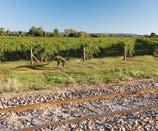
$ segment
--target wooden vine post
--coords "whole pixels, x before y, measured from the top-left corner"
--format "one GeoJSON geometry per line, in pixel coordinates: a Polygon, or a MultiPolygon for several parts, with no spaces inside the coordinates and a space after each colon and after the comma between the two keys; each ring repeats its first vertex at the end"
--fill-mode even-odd
{"type": "Polygon", "coordinates": [[[126,62],[127,58],[127,48],[128,47],[124,46],[124,59],[126,62]]]}
{"type": "Polygon", "coordinates": [[[31,55],[30,53],[30,63],[32,67],[33,65],[33,57],[32,48],[30,51],[31,55]]]}
{"type": "Polygon", "coordinates": [[[30,51],[30,63],[32,67],[33,65],[33,58],[39,63],[41,62],[33,55],[32,48],[30,51]]]}
{"type": "Polygon", "coordinates": [[[86,53],[85,46],[83,46],[83,61],[87,60],[86,59],[86,53]]]}

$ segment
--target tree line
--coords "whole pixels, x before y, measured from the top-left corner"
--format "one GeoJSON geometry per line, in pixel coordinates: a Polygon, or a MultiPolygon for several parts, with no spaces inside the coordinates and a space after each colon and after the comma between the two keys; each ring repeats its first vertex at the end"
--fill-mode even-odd
{"type": "Polygon", "coordinates": [[[25,36],[42,37],[132,37],[130,36],[139,37],[147,37],[158,38],[158,35],[157,34],[152,32],[150,35],[144,35],[128,34],[117,34],[101,33],[88,33],[84,31],[79,31],[72,29],[64,29],[64,32],[60,32],[59,29],[56,28],[51,31],[46,31],[41,27],[37,27],[33,26],[27,31],[11,31],[6,29],[2,27],[0,29],[0,36],[25,36]]]}
{"type": "Polygon", "coordinates": [[[7,30],[3,28],[0,28],[0,36],[26,36],[41,37],[89,37],[92,35],[87,33],[88,32],[73,30],[75,29],[65,29],[64,32],[60,32],[59,29],[56,28],[51,31],[46,31],[41,27],[37,27],[33,26],[29,29],[30,30],[26,32],[24,31],[13,31],[7,30]]]}

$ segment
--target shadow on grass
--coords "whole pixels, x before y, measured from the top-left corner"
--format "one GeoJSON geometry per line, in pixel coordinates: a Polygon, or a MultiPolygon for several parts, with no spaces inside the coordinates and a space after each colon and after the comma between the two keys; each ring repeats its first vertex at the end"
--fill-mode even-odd
{"type": "Polygon", "coordinates": [[[32,65],[26,65],[18,66],[12,69],[14,70],[24,68],[26,68],[34,70],[56,70],[58,68],[52,67],[44,67],[49,64],[38,64],[40,65],[36,65],[30,66],[32,65]]]}

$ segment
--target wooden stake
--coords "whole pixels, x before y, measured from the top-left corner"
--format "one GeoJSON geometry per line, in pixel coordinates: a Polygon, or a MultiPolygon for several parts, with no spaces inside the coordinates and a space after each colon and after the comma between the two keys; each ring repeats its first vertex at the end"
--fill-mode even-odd
{"type": "Polygon", "coordinates": [[[83,61],[87,60],[86,59],[86,53],[85,46],[83,46],[83,61]]]}
{"type": "Polygon", "coordinates": [[[30,51],[31,55],[30,53],[30,63],[32,67],[33,65],[33,59],[32,55],[33,57],[32,48],[30,51]]]}
{"type": "Polygon", "coordinates": [[[127,58],[127,49],[125,45],[124,47],[124,59],[126,62],[127,58]]]}
{"type": "Polygon", "coordinates": [[[41,62],[32,54],[32,57],[39,63],[41,62]]]}

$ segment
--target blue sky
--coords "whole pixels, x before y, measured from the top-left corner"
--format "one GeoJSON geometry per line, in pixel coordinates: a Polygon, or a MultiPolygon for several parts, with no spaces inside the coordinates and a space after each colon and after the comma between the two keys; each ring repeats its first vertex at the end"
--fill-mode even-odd
{"type": "Polygon", "coordinates": [[[57,27],[61,31],[66,28],[71,28],[84,31],[91,32],[117,33],[128,33],[147,34],[153,32],[158,33],[158,0],[0,0],[0,26],[12,30],[21,30],[26,31],[34,25],[37,26],[42,26],[45,30],[50,31],[57,27]]]}

